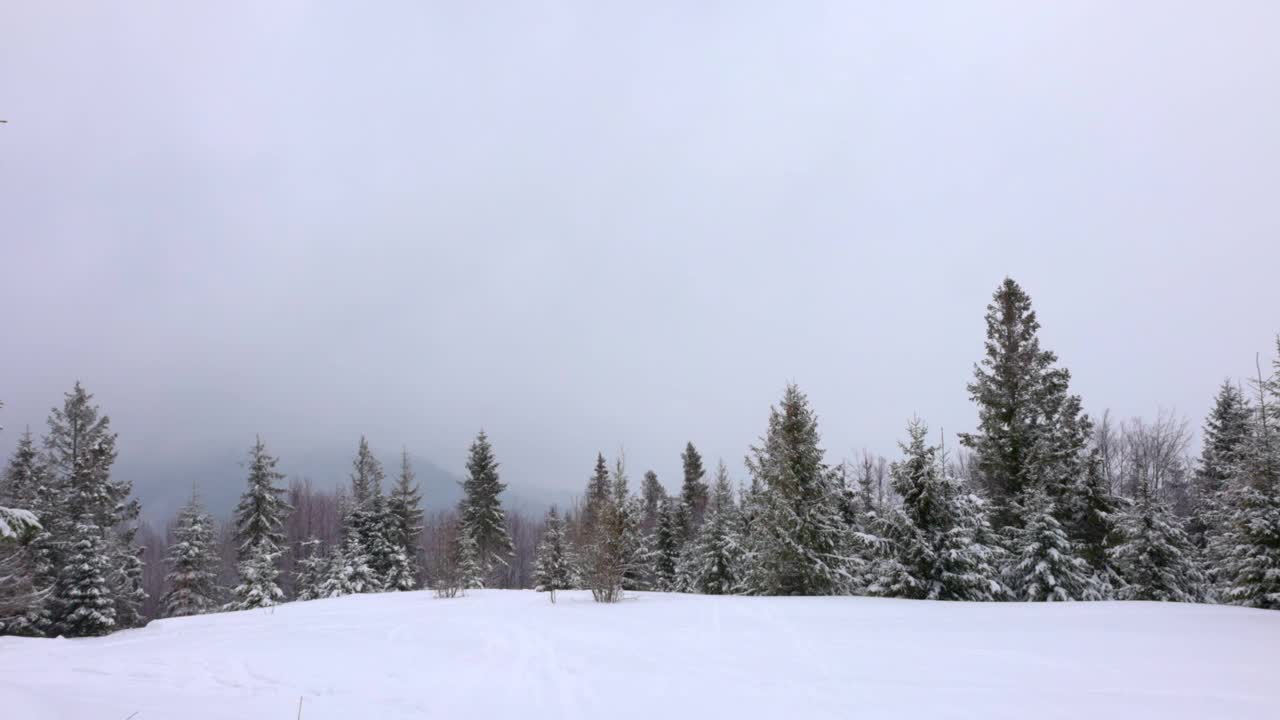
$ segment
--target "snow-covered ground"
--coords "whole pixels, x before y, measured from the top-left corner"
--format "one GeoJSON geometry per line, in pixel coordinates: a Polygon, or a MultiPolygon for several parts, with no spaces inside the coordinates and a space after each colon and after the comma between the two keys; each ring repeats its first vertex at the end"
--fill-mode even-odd
{"type": "Polygon", "coordinates": [[[483,591],[445,601],[424,592],[359,596],[284,605],[279,608],[154,622],[147,627],[92,640],[0,639],[0,717],[27,720],[47,718],[169,720],[296,718],[300,696],[305,720],[373,718],[816,718],[1054,718],[1267,719],[1280,718],[1280,613],[1221,607],[1149,603],[959,604],[852,598],[743,598],[639,593],[614,606],[594,604],[586,593],[564,593],[556,606],[528,591],[483,591]]]}

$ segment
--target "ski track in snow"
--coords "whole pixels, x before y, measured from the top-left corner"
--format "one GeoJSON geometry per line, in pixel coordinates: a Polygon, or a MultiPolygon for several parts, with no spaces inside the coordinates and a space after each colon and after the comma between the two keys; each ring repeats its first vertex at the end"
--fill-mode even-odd
{"type": "Polygon", "coordinates": [[[1280,716],[1280,613],[1228,607],[1146,603],[990,604],[934,603],[862,598],[762,598],[630,593],[616,606],[595,604],[585,592],[562,592],[553,606],[545,595],[526,591],[475,591],[462,598],[436,599],[426,592],[355,596],[279,606],[273,609],[166,620],[99,639],[0,638],[0,709],[21,720],[112,718],[205,720],[295,717],[300,696],[305,720],[440,717],[505,718],[516,714],[564,718],[921,718],[1122,718],[1272,720],[1280,716]]]}

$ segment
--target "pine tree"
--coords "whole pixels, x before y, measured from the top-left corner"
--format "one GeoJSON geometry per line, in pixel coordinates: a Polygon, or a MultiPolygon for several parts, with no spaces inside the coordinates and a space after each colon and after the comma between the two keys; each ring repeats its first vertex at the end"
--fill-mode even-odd
{"type": "Polygon", "coordinates": [[[818,595],[846,593],[853,588],[856,559],[850,548],[853,537],[839,513],[837,492],[823,459],[816,419],[805,396],[795,385],[787,385],[780,407],[771,408],[768,430],[760,447],[754,447],[746,464],[761,488],[759,514],[754,520],[743,589],[755,594],[782,595],[818,595]]]}
{"type": "Polygon", "coordinates": [[[974,451],[974,473],[995,505],[993,519],[998,529],[1019,521],[1015,506],[1027,486],[1040,483],[1055,501],[1081,474],[1084,447],[1089,434],[1090,422],[1081,414],[1079,398],[1068,394],[1069,371],[1053,367],[1058,358],[1053,352],[1041,349],[1037,334],[1040,326],[1028,295],[1011,279],[1007,277],[994,295],[985,317],[987,326],[986,356],[974,371],[975,380],[967,387],[979,410],[979,432],[960,434],[962,444],[974,451]]]}
{"type": "Polygon", "coordinates": [[[890,533],[895,550],[894,579],[874,584],[892,586],[896,596],[916,599],[987,601],[1000,597],[1004,592],[992,563],[994,551],[980,540],[986,523],[977,500],[968,495],[958,481],[947,474],[939,447],[927,445],[927,426],[915,419],[908,426],[909,442],[901,445],[905,458],[891,466],[892,487],[902,499],[902,506],[894,512],[890,533]]]}
{"type": "Polygon", "coordinates": [[[703,521],[709,497],[708,485],[703,481],[705,473],[701,456],[691,441],[686,447],[681,456],[683,471],[683,481],[681,491],[680,513],[679,517],[681,524],[681,540],[684,544],[693,540],[703,521]]]}
{"type": "Polygon", "coordinates": [[[246,490],[235,511],[235,536],[237,543],[239,582],[233,591],[234,599],[227,605],[227,609],[238,610],[275,605],[284,597],[276,582],[278,571],[275,564],[285,539],[281,530],[285,516],[291,510],[281,497],[284,491],[274,484],[285,476],[276,470],[277,459],[268,454],[261,438],[257,438],[252,449],[246,490]]]}
{"type": "Polygon", "coordinates": [[[536,561],[534,574],[535,590],[539,592],[548,592],[552,603],[555,603],[555,591],[572,587],[573,581],[573,570],[569,555],[565,529],[554,506],[549,510],[545,523],[546,527],[543,537],[536,550],[536,561]]]}
{"type": "Polygon", "coordinates": [[[1126,582],[1120,593],[1120,599],[1157,601],[1198,602],[1203,594],[1204,578],[1197,567],[1192,544],[1176,518],[1144,482],[1139,485],[1139,493],[1128,512],[1123,515],[1119,528],[1122,541],[1113,551],[1114,560],[1126,582]]]}
{"type": "Polygon", "coordinates": [[[169,589],[160,599],[164,618],[202,614],[214,611],[218,606],[217,572],[220,561],[217,552],[212,518],[205,513],[195,493],[179,513],[176,527],[174,544],[170,547],[167,559],[170,569],[165,581],[169,589]]]}
{"type": "Polygon", "coordinates": [[[1211,534],[1222,519],[1223,503],[1227,492],[1235,485],[1234,476],[1240,461],[1240,453],[1248,440],[1252,425],[1251,421],[1252,409],[1240,389],[1229,381],[1224,381],[1220,387],[1213,406],[1203,428],[1201,457],[1194,478],[1193,509],[1188,531],[1195,545],[1202,549],[1207,547],[1211,534]]]}
{"type": "Polygon", "coordinates": [[[1088,563],[1077,554],[1065,531],[1055,516],[1054,504],[1047,491],[1039,486],[1030,486],[1018,502],[1019,518],[1016,525],[1010,528],[1011,542],[1010,566],[1005,570],[1006,584],[1016,599],[1026,601],[1103,600],[1102,591],[1088,563]]]}
{"type": "Polygon", "coordinates": [[[732,489],[724,463],[720,462],[717,469],[716,479],[709,505],[709,516],[689,553],[684,575],[684,586],[691,591],[707,594],[729,594],[736,591],[740,581],[742,552],[736,532],[737,516],[732,489]]]}
{"type": "Polygon", "coordinates": [[[464,497],[458,510],[464,535],[474,541],[481,578],[488,578],[497,566],[505,566],[514,550],[499,496],[507,488],[499,479],[497,462],[485,433],[481,431],[470,448],[470,456],[466,466],[468,475],[463,483],[464,497]]]}
{"type": "Polygon", "coordinates": [[[410,590],[417,587],[417,571],[419,564],[418,542],[422,528],[423,513],[420,507],[421,497],[407,451],[402,451],[401,468],[399,479],[387,502],[389,516],[387,538],[399,552],[387,577],[387,589],[410,590]]]}
{"type": "Polygon", "coordinates": [[[361,589],[354,592],[379,592],[385,587],[388,577],[399,563],[398,549],[389,537],[394,533],[386,501],[382,493],[382,482],[385,476],[381,463],[372,454],[366,439],[363,435],[359,442],[357,454],[353,461],[351,477],[352,503],[344,521],[344,552],[349,559],[358,555],[373,570],[370,578],[359,577],[353,584],[361,589]],[[346,547],[353,542],[358,548],[346,547]]]}

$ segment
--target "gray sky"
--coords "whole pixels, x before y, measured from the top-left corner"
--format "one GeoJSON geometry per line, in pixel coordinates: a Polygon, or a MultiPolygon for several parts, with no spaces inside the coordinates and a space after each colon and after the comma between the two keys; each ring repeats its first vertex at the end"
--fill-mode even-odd
{"type": "Polygon", "coordinates": [[[1089,410],[1148,415],[1172,405],[1198,423],[1221,379],[1246,374],[1280,328],[1280,3],[646,3],[626,11],[599,3],[254,2],[34,2],[0,7],[0,165],[0,389],[4,452],[81,378],[121,433],[119,468],[147,487],[187,486],[212,464],[233,464],[259,432],[283,458],[349,455],[363,432],[387,458],[402,445],[457,472],[475,430],[488,429],[514,494],[539,498],[580,489],[597,452],[625,447],[635,476],[650,466],[674,490],[682,444],[690,439],[742,477],[741,459],[788,379],[810,393],[833,459],[866,446],[889,454],[912,412],[953,434],[974,424],[965,386],[982,349],[984,304],[1005,273],[1027,287],[1042,318],[1044,344],[1060,354],[1089,410]]]}

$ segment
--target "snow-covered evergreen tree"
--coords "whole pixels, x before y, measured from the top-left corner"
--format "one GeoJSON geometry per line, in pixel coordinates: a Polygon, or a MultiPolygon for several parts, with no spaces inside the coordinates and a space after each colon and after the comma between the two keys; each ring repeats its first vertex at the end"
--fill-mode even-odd
{"type": "Polygon", "coordinates": [[[1111,597],[1124,583],[1114,561],[1113,550],[1121,536],[1118,527],[1125,501],[1113,494],[1101,470],[1101,460],[1097,452],[1093,451],[1088,455],[1083,476],[1078,484],[1075,492],[1067,497],[1071,503],[1069,514],[1073,519],[1071,536],[1077,539],[1078,554],[1088,562],[1094,573],[1099,591],[1106,598],[1111,597]]]}
{"type": "Polygon", "coordinates": [[[456,556],[456,562],[458,585],[463,593],[469,589],[480,589],[484,587],[485,572],[480,559],[479,543],[464,529],[460,529],[457,543],[456,556]]]}
{"type": "Polygon", "coordinates": [[[1054,502],[1045,489],[1036,484],[1026,488],[1018,504],[1019,520],[1010,529],[1010,562],[1005,571],[1005,584],[1016,599],[1026,601],[1103,600],[1103,593],[1089,564],[1079,556],[1055,515],[1054,502]]]}
{"type": "Polygon", "coordinates": [[[420,507],[421,497],[407,451],[402,451],[401,468],[398,480],[387,501],[388,522],[387,526],[387,538],[398,554],[393,558],[386,580],[387,590],[412,590],[418,586],[417,578],[419,563],[418,541],[422,528],[423,513],[420,507]]]}
{"type": "Polygon", "coordinates": [[[1014,280],[1006,278],[994,295],[986,313],[987,335],[985,358],[974,369],[975,380],[967,387],[980,412],[978,432],[961,434],[961,443],[973,451],[974,474],[994,504],[993,521],[998,529],[1017,522],[1019,515],[1015,507],[1027,485],[1038,483],[1056,500],[1081,474],[1084,448],[1090,425],[1081,412],[1079,398],[1068,394],[1069,371],[1053,367],[1058,358],[1053,352],[1041,349],[1037,333],[1040,326],[1028,295],[1014,280]]]}
{"type": "Polygon", "coordinates": [[[634,578],[639,568],[639,536],[640,508],[639,501],[629,498],[624,464],[620,458],[614,474],[610,475],[602,456],[598,456],[596,471],[589,483],[577,551],[581,579],[584,586],[592,591],[593,597],[597,602],[613,602],[619,599],[623,588],[629,577],[634,578]]]}
{"type": "Polygon", "coordinates": [[[549,511],[545,521],[546,529],[537,548],[534,575],[535,591],[548,592],[552,603],[555,603],[555,591],[572,587],[574,576],[565,528],[554,506],[549,511]]]}
{"type": "Polygon", "coordinates": [[[642,529],[647,533],[651,533],[657,524],[662,503],[666,497],[666,493],[654,471],[649,470],[644,473],[641,489],[641,495],[643,511],[642,520],[642,529]]]}
{"type": "Polygon", "coordinates": [[[1121,599],[1154,601],[1197,602],[1203,598],[1204,578],[1197,566],[1194,547],[1177,519],[1149,487],[1149,483],[1144,482],[1139,485],[1139,493],[1130,507],[1122,516],[1119,527],[1121,541],[1113,550],[1114,561],[1126,583],[1118,592],[1121,599]]]}
{"type": "Polygon", "coordinates": [[[217,572],[220,561],[218,557],[212,518],[205,513],[198,497],[194,494],[180,512],[174,532],[174,543],[170,546],[167,559],[170,568],[166,577],[167,591],[160,599],[163,617],[175,617],[213,612],[218,606],[217,572]]]}
{"type": "Polygon", "coordinates": [[[320,597],[336,597],[341,595],[379,592],[382,588],[380,580],[363,545],[355,534],[349,533],[343,543],[332,555],[329,565],[328,576],[321,585],[320,597]]]}
{"type": "Polygon", "coordinates": [[[657,524],[654,531],[652,547],[649,556],[651,585],[654,590],[667,591],[675,590],[677,586],[677,569],[680,556],[679,528],[678,511],[671,500],[664,498],[660,504],[657,524]]]}
{"type": "Polygon", "coordinates": [[[1225,493],[1219,528],[1210,541],[1212,555],[1220,565],[1217,569],[1217,595],[1225,602],[1260,608],[1280,609],[1280,337],[1277,337],[1275,372],[1269,379],[1259,378],[1255,385],[1257,398],[1247,439],[1240,444],[1232,470],[1233,484],[1225,493]]]}
{"type": "Polygon", "coordinates": [[[52,489],[48,484],[45,470],[29,429],[20,438],[4,474],[0,478],[0,634],[23,635],[40,635],[40,620],[53,578],[52,568],[47,567],[40,573],[39,547],[53,544],[51,513],[45,501],[52,489]]]}
{"type": "Polygon", "coordinates": [[[360,577],[353,585],[362,589],[353,592],[380,592],[395,567],[397,574],[402,573],[400,551],[391,538],[395,531],[382,490],[382,485],[385,475],[381,464],[371,452],[366,438],[362,436],[352,465],[351,482],[352,502],[344,519],[344,535],[343,554],[349,562],[358,557],[372,569],[372,577],[366,578],[360,577]]]}
{"type": "Polygon", "coordinates": [[[758,517],[754,517],[743,586],[748,593],[773,595],[817,595],[846,593],[854,587],[857,559],[850,549],[854,538],[839,512],[837,490],[824,462],[815,415],[809,407],[807,397],[794,385],[788,385],[779,407],[771,408],[768,429],[761,446],[753,448],[746,464],[760,488],[758,517]]]}
{"type": "Polygon", "coordinates": [[[239,581],[233,591],[233,600],[227,605],[227,609],[238,610],[275,605],[283,599],[283,594],[276,582],[279,571],[275,564],[284,542],[281,527],[290,508],[281,496],[284,490],[274,484],[285,476],[274,469],[278,461],[268,453],[260,437],[251,450],[247,488],[235,510],[235,537],[237,546],[239,581]]]}
{"type": "Polygon", "coordinates": [[[681,543],[689,543],[694,539],[702,524],[709,499],[709,490],[706,482],[704,482],[705,472],[701,455],[690,441],[681,455],[683,474],[678,518],[680,522],[681,543]]]}
{"type": "Polygon", "coordinates": [[[95,523],[91,514],[86,513],[79,516],[73,524],[64,565],[59,573],[55,593],[60,605],[61,614],[58,626],[62,634],[75,637],[102,635],[116,629],[116,613],[108,578],[110,572],[109,553],[105,533],[95,523]]]}
{"type": "Polygon", "coordinates": [[[458,510],[463,534],[474,541],[482,578],[488,579],[497,566],[506,566],[514,548],[507,528],[505,514],[502,508],[500,495],[507,487],[499,479],[497,462],[486,434],[482,430],[471,446],[466,466],[467,476],[463,482],[464,497],[458,510]]]}
{"type": "Polygon", "coordinates": [[[332,562],[330,556],[321,549],[319,539],[312,536],[301,544],[301,555],[298,560],[295,575],[295,598],[300,601],[312,600],[326,597],[325,584],[331,573],[332,562]]]}
{"type": "Polygon", "coordinates": [[[729,594],[736,591],[740,582],[742,553],[737,532],[737,515],[732,489],[724,463],[720,462],[717,469],[716,478],[712,491],[707,518],[695,541],[686,552],[681,584],[690,591],[707,594],[729,594]]]}
{"type": "Polygon", "coordinates": [[[993,563],[995,551],[982,541],[987,522],[981,511],[980,501],[968,494],[958,480],[948,474],[939,448],[926,443],[927,426],[915,419],[907,426],[910,440],[901,446],[905,456],[891,467],[892,487],[902,499],[902,505],[892,513],[889,531],[896,562],[890,565],[894,570],[889,579],[878,579],[874,585],[891,588],[887,594],[916,599],[987,601],[999,598],[1004,591],[993,563]]]}

